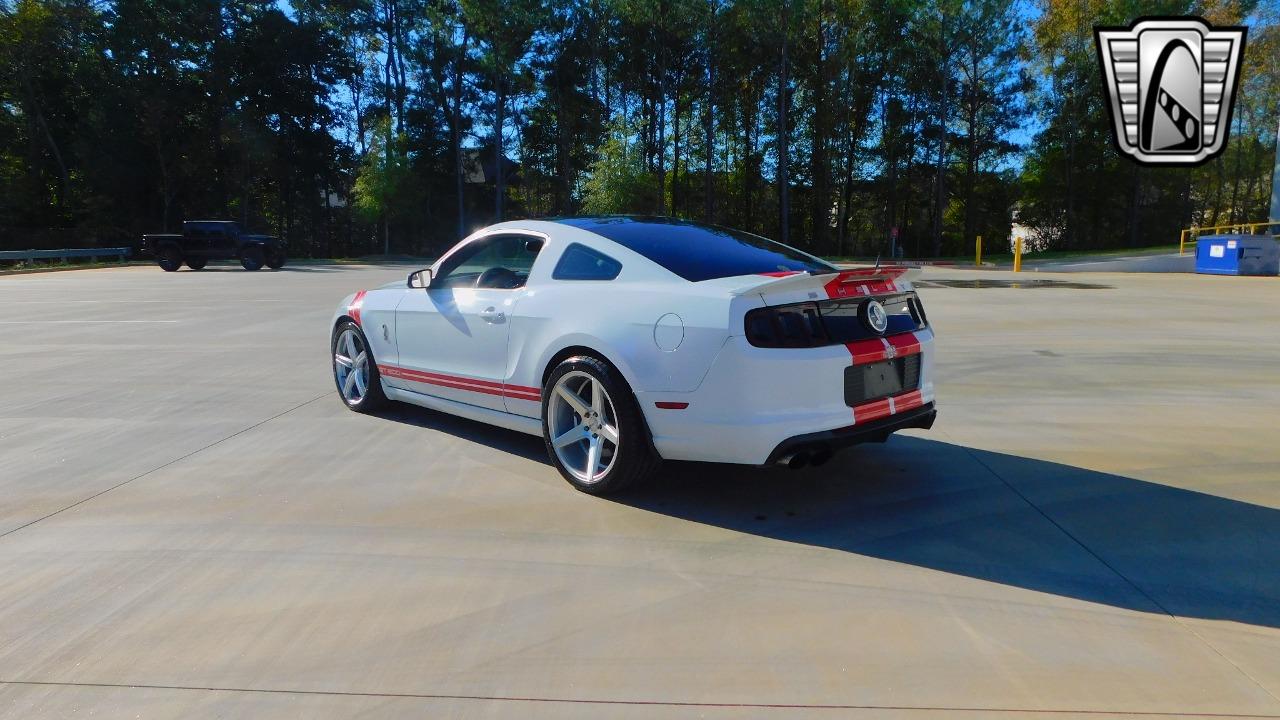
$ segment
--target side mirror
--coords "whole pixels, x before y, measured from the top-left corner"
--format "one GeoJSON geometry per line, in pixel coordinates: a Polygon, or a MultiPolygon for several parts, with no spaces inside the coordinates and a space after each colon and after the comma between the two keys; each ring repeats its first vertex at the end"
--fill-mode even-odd
{"type": "Polygon", "coordinates": [[[408,276],[406,285],[410,288],[424,289],[430,286],[432,275],[431,269],[427,268],[412,272],[408,276]]]}

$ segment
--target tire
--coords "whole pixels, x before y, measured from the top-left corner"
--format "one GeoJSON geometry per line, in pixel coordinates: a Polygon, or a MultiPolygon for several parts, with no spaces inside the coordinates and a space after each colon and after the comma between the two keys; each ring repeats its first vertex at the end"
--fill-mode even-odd
{"type": "Polygon", "coordinates": [[[614,494],[642,483],[656,471],[662,461],[653,447],[647,424],[629,387],[618,371],[606,362],[592,356],[574,356],[560,363],[550,374],[543,389],[542,412],[544,442],[551,462],[568,482],[581,492],[601,496],[614,494]],[[597,441],[596,466],[589,479],[587,471],[592,462],[592,444],[597,441]],[[562,388],[577,396],[573,403],[559,393],[562,388]],[[598,383],[604,397],[596,399],[593,385],[598,383]],[[566,440],[556,448],[557,436],[566,440]],[[589,415],[583,416],[578,410],[586,410],[589,415]],[[607,438],[611,429],[614,440],[607,438]]]}
{"type": "Polygon", "coordinates": [[[350,409],[356,412],[367,413],[384,407],[388,401],[383,391],[377,366],[363,332],[354,322],[347,320],[336,327],[331,339],[332,368],[340,399],[350,409]],[[361,354],[365,356],[363,364],[357,360],[361,354]],[[361,378],[363,378],[364,392],[360,391],[361,378]],[[364,371],[363,375],[358,374],[362,366],[364,371]],[[353,361],[348,365],[344,360],[353,361]]]}
{"type": "Polygon", "coordinates": [[[241,251],[240,258],[243,268],[248,271],[256,271],[263,267],[265,260],[264,254],[262,248],[258,246],[247,246],[241,251]]]}
{"type": "Polygon", "coordinates": [[[166,272],[175,272],[180,268],[183,261],[182,255],[179,249],[175,246],[170,245],[159,249],[157,253],[157,264],[166,272]]]}
{"type": "Polygon", "coordinates": [[[186,264],[191,270],[196,271],[202,270],[207,265],[207,259],[201,258],[186,258],[186,264]]]}
{"type": "Polygon", "coordinates": [[[277,270],[283,267],[286,263],[287,257],[283,252],[276,251],[267,254],[265,262],[268,267],[274,270],[277,270]]]}

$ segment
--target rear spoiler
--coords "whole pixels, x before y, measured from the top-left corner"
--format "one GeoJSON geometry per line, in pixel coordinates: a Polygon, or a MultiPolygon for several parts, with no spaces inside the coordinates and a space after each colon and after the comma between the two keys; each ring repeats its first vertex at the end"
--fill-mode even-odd
{"type": "Polygon", "coordinates": [[[922,273],[920,269],[903,266],[882,266],[878,267],[842,270],[836,273],[813,274],[799,271],[790,271],[764,274],[768,278],[757,284],[735,290],[733,295],[744,295],[750,293],[771,294],[822,288],[830,298],[849,296],[879,294],[903,289],[899,285],[911,282],[922,273]]]}

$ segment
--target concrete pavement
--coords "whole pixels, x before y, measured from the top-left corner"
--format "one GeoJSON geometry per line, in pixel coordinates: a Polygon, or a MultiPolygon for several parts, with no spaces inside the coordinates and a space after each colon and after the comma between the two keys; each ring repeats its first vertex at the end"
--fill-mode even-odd
{"type": "Polygon", "coordinates": [[[342,408],[329,375],[326,320],[343,294],[403,276],[409,268],[312,265],[254,274],[226,267],[198,273],[129,268],[0,278],[0,355],[8,380],[0,397],[0,717],[556,717],[1008,717],[1151,713],[1280,716],[1280,283],[1273,278],[1090,274],[1087,286],[998,287],[962,281],[1018,278],[1003,272],[929,268],[923,297],[939,336],[939,421],[935,428],[845,452],[824,468],[793,472],[692,464],[670,465],[654,486],[615,502],[574,493],[548,464],[539,440],[410,407],[367,418],[342,408]]]}

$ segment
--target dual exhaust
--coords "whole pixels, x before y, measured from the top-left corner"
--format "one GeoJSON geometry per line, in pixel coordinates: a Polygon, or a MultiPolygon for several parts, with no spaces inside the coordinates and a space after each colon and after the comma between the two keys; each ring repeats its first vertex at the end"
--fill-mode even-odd
{"type": "Polygon", "coordinates": [[[785,467],[791,470],[798,470],[807,466],[817,467],[823,465],[831,459],[833,453],[830,448],[822,444],[801,448],[780,457],[775,464],[781,467],[785,467]]]}

